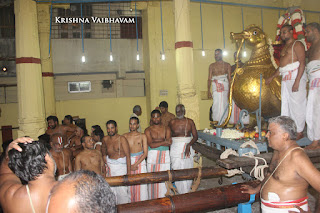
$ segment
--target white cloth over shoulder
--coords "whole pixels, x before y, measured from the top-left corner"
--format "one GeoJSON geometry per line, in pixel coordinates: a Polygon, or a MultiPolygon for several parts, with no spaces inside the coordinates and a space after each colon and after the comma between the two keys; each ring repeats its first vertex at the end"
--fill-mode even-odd
{"type": "Polygon", "coordinates": [[[297,60],[295,63],[289,64],[284,67],[279,67],[280,74],[282,75],[281,92],[281,116],[288,116],[294,120],[297,126],[297,132],[302,132],[305,126],[306,116],[306,104],[307,102],[306,97],[307,93],[306,88],[306,74],[304,73],[300,80],[299,86],[299,90],[296,92],[292,92],[292,88],[298,73],[298,69],[300,64],[297,60]]]}
{"type": "MultiPolygon", "coordinates": [[[[154,172],[165,171],[170,170],[170,161],[169,150],[165,150],[161,151],[162,150],[157,150],[149,149],[148,153],[147,164],[147,168],[148,172],[154,172]]],[[[155,199],[165,197],[165,195],[167,191],[165,183],[157,183],[155,184],[148,184],[149,190],[149,199],[155,199]]]]}
{"type": "MultiPolygon", "coordinates": [[[[107,155],[107,168],[106,166],[107,173],[107,177],[120,176],[126,175],[127,173],[126,157],[121,158],[117,159],[110,159],[107,155]]],[[[126,186],[114,186],[116,187],[111,187],[112,191],[114,192],[116,196],[117,204],[131,203],[130,202],[130,197],[129,188],[126,186]]]]}
{"type": "MultiPolygon", "coordinates": [[[[229,84],[227,76],[227,74],[223,75],[215,76],[212,77],[212,95],[213,99],[212,112],[212,117],[213,121],[220,121],[226,108],[228,104],[228,98],[229,84]]],[[[226,112],[223,118],[223,121],[227,116],[227,112],[226,112]]]]}
{"type": "MultiPolygon", "coordinates": [[[[188,169],[193,168],[193,158],[195,154],[194,148],[190,147],[190,156],[187,157],[185,154],[185,150],[187,145],[192,139],[192,137],[172,137],[172,144],[170,148],[171,166],[173,170],[188,169]]],[[[182,194],[187,193],[191,190],[192,180],[185,180],[183,181],[175,181],[175,184],[177,188],[179,194],[182,194]]]]}
{"type": "Polygon", "coordinates": [[[307,103],[306,121],[307,125],[307,133],[308,137],[311,141],[320,140],[320,107],[320,60],[313,60],[307,64],[307,70],[309,81],[309,91],[307,103]]]}
{"type": "MultiPolygon", "coordinates": [[[[138,185],[133,185],[128,188],[130,188],[131,198],[131,202],[135,202],[147,200],[149,199],[148,195],[148,191],[147,184],[142,184],[138,185]]],[[[138,174],[147,173],[146,161],[144,159],[138,166],[138,170],[132,171],[131,170],[131,174],[138,174]]],[[[136,163],[140,158],[143,154],[143,152],[141,152],[137,153],[131,154],[131,163],[132,165],[136,163]]]]}

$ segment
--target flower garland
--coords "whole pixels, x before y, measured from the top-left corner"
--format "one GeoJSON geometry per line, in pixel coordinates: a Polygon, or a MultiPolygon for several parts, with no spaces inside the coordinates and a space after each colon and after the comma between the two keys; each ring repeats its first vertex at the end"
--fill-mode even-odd
{"type": "Polygon", "coordinates": [[[280,31],[283,25],[288,24],[293,26],[293,33],[294,39],[301,41],[304,45],[306,49],[306,51],[309,47],[309,45],[307,45],[304,34],[304,30],[305,18],[302,10],[298,8],[299,9],[295,9],[293,13],[291,14],[288,12],[281,16],[278,21],[276,33],[276,41],[279,41],[280,39],[280,31]]]}

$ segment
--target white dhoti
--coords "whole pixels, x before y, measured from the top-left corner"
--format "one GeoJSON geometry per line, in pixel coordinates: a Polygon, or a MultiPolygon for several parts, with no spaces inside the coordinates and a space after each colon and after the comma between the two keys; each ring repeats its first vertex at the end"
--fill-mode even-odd
{"type": "MultiPolygon", "coordinates": [[[[188,169],[193,168],[193,158],[195,154],[195,152],[191,146],[190,149],[190,155],[188,158],[185,154],[185,150],[187,145],[192,139],[192,137],[172,137],[172,144],[170,148],[171,166],[172,170],[188,169]]],[[[185,180],[183,181],[175,181],[175,184],[177,188],[179,194],[184,194],[190,192],[192,183],[192,180],[185,180]]]]}
{"type": "Polygon", "coordinates": [[[227,75],[222,75],[218,76],[213,76],[212,79],[212,95],[213,99],[212,112],[212,117],[213,121],[218,121],[219,123],[223,115],[223,121],[227,116],[227,111],[224,115],[225,110],[228,105],[228,82],[227,75]]]}
{"type": "MultiPolygon", "coordinates": [[[[241,110],[235,103],[236,102],[232,101],[232,111],[229,123],[232,124],[237,124],[240,118],[240,114],[241,110]]],[[[243,114],[241,119],[243,124],[249,124],[250,117],[249,113],[248,115],[243,114]]]]}
{"type": "Polygon", "coordinates": [[[312,141],[320,140],[320,60],[316,60],[309,62],[307,65],[307,71],[309,79],[309,91],[307,103],[306,119],[307,127],[307,132],[308,138],[312,141]]]}
{"type": "Polygon", "coordinates": [[[270,193],[270,192],[267,194],[272,194],[272,196],[268,195],[269,200],[267,201],[261,198],[261,207],[262,213],[287,213],[290,211],[296,212],[300,212],[301,211],[294,206],[298,206],[305,211],[308,211],[308,197],[301,198],[301,199],[285,201],[280,201],[280,199],[278,195],[274,193],[270,193]],[[276,199],[270,199],[270,197],[274,197],[276,199]]]}
{"type": "MultiPolygon", "coordinates": [[[[135,202],[147,200],[149,199],[148,196],[148,191],[147,184],[143,184],[139,185],[134,185],[130,186],[131,202],[135,202]]],[[[131,170],[131,174],[136,174],[147,173],[146,161],[144,159],[138,166],[138,170],[132,171],[131,170]]],[[[137,153],[131,154],[131,163],[132,165],[138,161],[143,154],[143,152],[141,152],[137,153]]]]}
{"type": "MultiPolygon", "coordinates": [[[[170,159],[168,147],[159,147],[155,149],[149,149],[148,153],[147,164],[147,168],[148,172],[154,172],[165,171],[170,170],[170,159]]],[[[167,191],[165,183],[158,183],[154,184],[150,184],[148,185],[149,189],[149,199],[155,199],[165,197],[165,195],[167,191]]]]}
{"type": "Polygon", "coordinates": [[[284,67],[279,67],[280,74],[282,75],[281,92],[281,116],[288,116],[294,120],[297,126],[297,132],[302,132],[305,126],[306,116],[306,97],[307,93],[306,88],[306,77],[305,72],[300,80],[299,86],[299,90],[296,92],[292,92],[292,88],[295,81],[300,63],[298,61],[291,64],[289,64],[284,67]]]}
{"type": "MultiPolygon", "coordinates": [[[[126,157],[117,159],[110,159],[107,155],[107,169],[106,167],[107,173],[107,177],[120,176],[126,175],[127,174],[127,170],[126,157]]],[[[116,197],[116,203],[119,204],[130,203],[130,197],[129,188],[126,186],[114,186],[116,187],[111,187],[112,191],[115,193],[116,197]]]]}

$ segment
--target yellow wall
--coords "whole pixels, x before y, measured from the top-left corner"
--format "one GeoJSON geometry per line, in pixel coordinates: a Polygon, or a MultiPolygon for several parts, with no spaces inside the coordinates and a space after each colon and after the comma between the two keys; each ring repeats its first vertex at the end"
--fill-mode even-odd
{"type": "Polygon", "coordinates": [[[78,116],[86,119],[86,126],[90,135],[91,131],[91,125],[100,125],[105,133],[107,135],[105,123],[109,120],[115,120],[118,125],[118,129],[119,135],[129,131],[129,119],[132,112],[132,108],[136,105],[140,105],[142,109],[142,114],[140,118],[143,131],[147,127],[146,102],[146,97],[138,97],[134,98],[116,98],[94,99],[73,100],[67,101],[56,101],[56,109],[57,115],[60,123],[64,116],[69,114],[73,116],[78,116]]]}

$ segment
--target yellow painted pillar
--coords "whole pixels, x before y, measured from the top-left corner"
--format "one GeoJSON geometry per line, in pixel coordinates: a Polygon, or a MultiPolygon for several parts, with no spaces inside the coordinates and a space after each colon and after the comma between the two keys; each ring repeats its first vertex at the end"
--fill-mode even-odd
{"type": "Polygon", "coordinates": [[[176,61],[176,69],[178,85],[177,90],[177,95],[178,103],[184,104],[186,108],[186,116],[194,120],[195,123],[199,128],[200,124],[199,101],[198,96],[196,92],[194,80],[195,76],[194,72],[193,55],[193,43],[191,38],[190,21],[190,0],[174,0],[175,22],[175,35],[176,41],[175,45],[176,61]]]}
{"type": "Polygon", "coordinates": [[[37,14],[36,2],[32,0],[14,0],[15,16],[15,28],[16,34],[15,38],[16,44],[16,63],[17,81],[18,97],[19,119],[18,118],[19,127],[18,136],[29,136],[35,139],[45,132],[45,117],[44,108],[43,89],[40,54],[38,29],[37,14]]]}
{"type": "Polygon", "coordinates": [[[47,4],[37,4],[37,9],[39,29],[40,51],[41,65],[43,85],[44,96],[45,116],[47,117],[51,115],[56,115],[56,107],[55,96],[53,68],[52,61],[52,48],[49,56],[49,45],[50,23],[50,9],[51,5],[47,4]]]}

